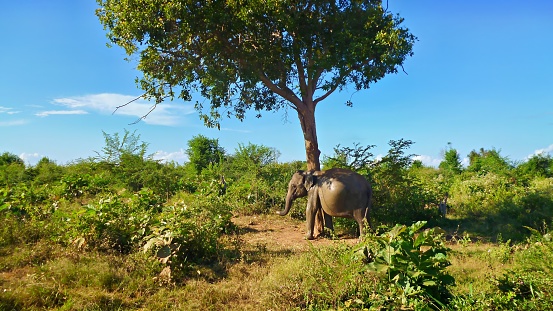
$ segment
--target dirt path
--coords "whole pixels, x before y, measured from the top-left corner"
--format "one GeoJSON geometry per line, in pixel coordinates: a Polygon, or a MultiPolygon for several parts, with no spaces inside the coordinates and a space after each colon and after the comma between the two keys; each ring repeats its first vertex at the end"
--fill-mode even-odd
{"type": "Polygon", "coordinates": [[[241,216],[232,218],[232,222],[238,227],[245,242],[253,246],[262,244],[270,250],[277,250],[302,251],[308,249],[310,242],[314,247],[344,242],[350,244],[355,244],[359,240],[355,237],[349,236],[339,236],[333,239],[321,237],[311,241],[304,239],[306,233],[305,222],[287,217],[268,215],[260,215],[256,216],[241,216]]]}

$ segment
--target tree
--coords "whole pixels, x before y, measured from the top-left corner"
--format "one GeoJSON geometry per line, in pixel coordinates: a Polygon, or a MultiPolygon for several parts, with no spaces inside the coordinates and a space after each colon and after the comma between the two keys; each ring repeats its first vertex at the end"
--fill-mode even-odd
{"type": "Polygon", "coordinates": [[[358,143],[354,143],[352,147],[341,147],[339,143],[334,149],[334,156],[326,157],[323,158],[323,165],[325,169],[336,168],[346,168],[364,175],[368,175],[368,170],[374,165],[373,154],[370,150],[375,147],[374,145],[362,146],[358,143]]]}
{"type": "Polygon", "coordinates": [[[198,175],[202,172],[202,170],[206,168],[210,165],[216,164],[220,162],[223,158],[225,154],[225,150],[220,146],[217,139],[211,139],[206,137],[202,135],[197,135],[188,141],[188,148],[186,152],[189,158],[189,161],[198,175]]]}
{"type": "Polygon", "coordinates": [[[25,165],[23,160],[18,156],[12,153],[8,152],[5,152],[0,155],[0,166],[6,166],[12,164],[16,164],[24,166],[25,165]]]}
{"type": "Polygon", "coordinates": [[[304,137],[308,169],[320,169],[315,113],[316,106],[334,92],[352,84],[356,90],[366,89],[389,73],[396,73],[407,57],[412,55],[412,47],[416,39],[402,24],[403,19],[384,8],[381,1],[369,0],[341,0],[337,1],[319,0],[253,0],[201,1],[179,0],[97,0],[100,7],[96,13],[107,32],[110,42],[123,47],[128,55],[138,55],[138,69],[144,73],[137,83],[145,91],[144,98],[155,100],[156,105],[167,99],[181,98],[188,101],[198,94],[210,103],[209,111],[204,110],[203,101],[197,101],[195,106],[207,126],[218,127],[223,114],[243,119],[248,110],[254,109],[259,117],[262,110],[270,111],[289,107],[297,112],[304,137]]]}
{"type": "Polygon", "coordinates": [[[119,137],[119,133],[111,134],[102,131],[105,141],[105,145],[102,150],[102,154],[96,152],[100,160],[105,161],[109,163],[118,164],[125,155],[129,156],[131,155],[139,157],[143,159],[146,157],[151,159],[151,156],[146,156],[146,152],[148,144],[143,141],[140,141],[140,135],[133,131],[132,133],[125,129],[123,137],[119,137]]]}
{"type": "Polygon", "coordinates": [[[239,143],[238,147],[235,152],[232,158],[233,162],[235,162],[237,167],[244,166],[241,168],[247,169],[250,165],[261,168],[262,167],[272,163],[277,163],[280,155],[280,152],[274,148],[269,147],[262,145],[257,145],[250,143],[246,145],[239,143]]]}
{"type": "Polygon", "coordinates": [[[469,158],[469,165],[467,168],[468,171],[480,173],[484,174],[490,172],[498,174],[505,174],[512,169],[512,165],[509,163],[508,158],[500,156],[500,151],[495,149],[489,150],[485,150],[484,148],[480,148],[478,152],[474,150],[471,151],[468,156],[469,158]]]}
{"type": "Polygon", "coordinates": [[[462,170],[462,166],[460,156],[456,149],[450,147],[449,145],[448,149],[444,153],[444,159],[439,165],[440,169],[448,174],[460,174],[462,170]]]}
{"type": "Polygon", "coordinates": [[[25,163],[21,158],[16,155],[9,152],[5,152],[0,155],[0,186],[8,186],[14,185],[23,180],[25,176],[25,163]]]}
{"type": "Polygon", "coordinates": [[[527,161],[520,164],[516,167],[518,173],[521,177],[525,177],[529,179],[537,177],[553,177],[553,158],[548,154],[540,154],[532,155],[527,161]]]}

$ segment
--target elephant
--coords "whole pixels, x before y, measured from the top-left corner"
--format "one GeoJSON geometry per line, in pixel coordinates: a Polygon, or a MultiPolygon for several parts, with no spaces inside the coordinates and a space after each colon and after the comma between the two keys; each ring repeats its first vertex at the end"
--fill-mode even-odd
{"type": "Polygon", "coordinates": [[[287,214],[296,198],[308,196],[306,214],[307,231],[306,235],[306,239],[311,240],[315,238],[313,233],[314,227],[315,217],[321,208],[324,211],[325,223],[329,229],[333,230],[331,217],[343,217],[352,218],[356,220],[359,226],[359,233],[361,238],[365,232],[365,219],[372,229],[372,225],[369,217],[372,197],[372,189],[370,183],[361,175],[348,169],[335,168],[324,171],[306,171],[298,170],[292,177],[289,183],[288,190],[286,198],[285,209],[276,213],[282,216],[287,214]]]}

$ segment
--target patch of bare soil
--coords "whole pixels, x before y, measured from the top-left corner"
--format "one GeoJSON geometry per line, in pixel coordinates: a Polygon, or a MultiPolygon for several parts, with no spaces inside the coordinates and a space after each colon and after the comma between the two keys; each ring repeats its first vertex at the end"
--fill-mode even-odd
{"type": "Polygon", "coordinates": [[[307,250],[312,244],[314,247],[321,246],[330,245],[334,243],[343,243],[354,244],[359,241],[356,237],[345,235],[331,237],[318,237],[314,240],[310,241],[305,239],[306,227],[305,221],[293,219],[291,217],[274,215],[257,215],[255,216],[240,216],[232,218],[232,222],[238,227],[244,242],[253,246],[260,245],[264,245],[268,250],[277,251],[281,251],[285,250],[294,252],[307,250]]]}

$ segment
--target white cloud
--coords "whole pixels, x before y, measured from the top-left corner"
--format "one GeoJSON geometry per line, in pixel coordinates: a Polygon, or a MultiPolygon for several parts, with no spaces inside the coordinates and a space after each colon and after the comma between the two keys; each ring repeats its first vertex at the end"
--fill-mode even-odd
{"type": "Polygon", "coordinates": [[[163,162],[170,162],[174,161],[180,163],[181,163],[185,162],[188,158],[185,151],[182,149],[178,150],[180,151],[172,152],[158,151],[154,153],[153,158],[156,160],[160,160],[163,162]]]}
{"type": "MultiPolygon", "coordinates": [[[[142,99],[135,100],[136,96],[118,94],[102,93],[75,97],[59,98],[54,99],[52,103],[56,105],[63,106],[74,111],[95,111],[100,113],[130,116],[135,117],[138,119],[146,115],[153,108],[154,104],[142,99]]],[[[145,123],[157,125],[176,125],[180,123],[182,115],[188,115],[195,112],[192,105],[177,104],[173,104],[169,102],[165,102],[160,104],[143,120],[145,123]]]]}
{"type": "Polygon", "coordinates": [[[33,165],[39,162],[37,161],[40,160],[43,156],[37,153],[23,153],[18,156],[25,162],[25,163],[33,165]]]}
{"type": "Polygon", "coordinates": [[[88,112],[83,110],[52,110],[48,111],[44,111],[39,113],[34,114],[37,116],[42,117],[46,117],[52,115],[77,115],[88,114],[88,112]]]}
{"type": "Polygon", "coordinates": [[[3,113],[7,113],[5,114],[11,115],[16,114],[21,112],[19,111],[14,111],[13,108],[8,107],[0,106],[0,114],[3,113]]]}
{"type": "Polygon", "coordinates": [[[1,121],[0,122],[0,127],[4,127],[17,126],[24,125],[28,123],[28,121],[27,120],[19,119],[19,120],[1,121]]]}
{"type": "Polygon", "coordinates": [[[545,155],[550,153],[553,152],[553,144],[552,144],[547,147],[542,149],[535,150],[534,153],[531,154],[527,156],[527,160],[528,159],[534,156],[539,155],[545,155]]]}
{"type": "Polygon", "coordinates": [[[413,157],[413,160],[417,160],[422,162],[424,164],[422,165],[433,167],[438,167],[442,160],[441,158],[435,158],[431,156],[425,155],[417,155],[413,157]]]}

